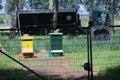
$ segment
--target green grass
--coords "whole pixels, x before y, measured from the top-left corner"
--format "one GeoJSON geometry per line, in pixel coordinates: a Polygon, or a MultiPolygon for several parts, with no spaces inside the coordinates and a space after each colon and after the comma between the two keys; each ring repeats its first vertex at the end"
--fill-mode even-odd
{"type": "MultiPolygon", "coordinates": [[[[112,66],[113,67],[120,65],[119,61],[120,63],[120,58],[119,60],[120,56],[120,53],[119,55],[120,51],[120,50],[115,50],[117,51],[105,51],[97,52],[93,52],[93,65],[97,66],[98,68],[99,66],[99,70],[97,70],[97,71],[101,70],[99,71],[104,70],[106,70],[103,68],[108,68],[112,66]]],[[[73,65],[80,65],[80,66],[84,64],[86,61],[87,63],[87,52],[80,52],[82,53],[78,52],[80,53],[71,53],[67,54],[69,53],[65,54],[66,59],[70,59],[73,58],[78,59],[78,63],[76,64],[77,63],[73,63],[73,65]]]]}
{"type": "MultiPolygon", "coordinates": [[[[87,51],[87,40],[84,35],[84,38],[79,37],[67,38],[63,37],[63,49],[65,53],[68,53],[81,52],[87,51]]],[[[93,41],[93,51],[113,50],[118,50],[120,49],[119,44],[120,44],[119,40],[120,40],[119,36],[118,36],[116,36],[120,34],[118,33],[120,32],[116,30],[116,34],[113,35],[116,35],[115,37],[111,37],[111,39],[110,40],[102,41],[93,41]]],[[[21,42],[19,38],[18,40],[18,38],[14,40],[10,40],[6,37],[3,38],[5,39],[0,39],[2,41],[0,41],[2,46],[3,46],[5,50],[9,53],[19,54],[21,51],[21,42]]],[[[34,52],[37,53],[41,50],[45,50],[49,51],[50,49],[50,42],[49,38],[47,38],[41,37],[43,38],[38,38],[33,40],[34,44],[34,52]]]]}
{"type": "Polygon", "coordinates": [[[80,16],[81,24],[82,27],[88,27],[89,20],[89,16],[80,16]]]}
{"type": "Polygon", "coordinates": [[[115,50],[113,51],[105,51],[97,52],[93,52],[93,70],[95,73],[96,71],[98,75],[94,77],[94,80],[119,80],[120,68],[120,67],[117,66],[120,66],[120,58],[119,60],[120,56],[120,53],[119,55],[120,51],[120,50],[115,50]]]}
{"type": "MultiPolygon", "coordinates": [[[[98,77],[95,77],[95,80],[101,80],[99,79],[97,79],[101,76],[105,76],[105,78],[106,78],[106,73],[108,70],[109,69],[115,70],[114,69],[115,67],[120,65],[120,58],[119,60],[120,56],[120,50],[117,50],[113,51],[103,51],[93,52],[93,65],[94,65],[93,67],[94,71],[98,71],[98,73],[99,73],[99,75],[98,77]],[[100,74],[99,72],[103,72],[101,73],[100,74]]],[[[11,79],[15,79],[16,77],[16,79],[20,78],[22,80],[38,80],[40,79],[28,71],[24,70],[20,65],[18,65],[14,62],[6,57],[2,57],[0,58],[4,61],[0,61],[0,69],[3,71],[0,71],[0,75],[4,74],[7,75],[8,75],[7,73],[3,73],[4,70],[4,72],[9,71],[10,73],[9,78],[11,79]],[[17,75],[19,76],[14,77],[12,76],[17,75]],[[33,76],[30,76],[31,75],[33,76]]],[[[64,59],[76,59],[76,62],[71,62],[71,64],[70,64],[73,68],[74,69],[77,71],[79,71],[84,68],[83,67],[82,65],[87,62],[87,52],[77,52],[72,53],[66,53],[64,57],[66,58],[64,59]]],[[[20,59],[19,60],[18,55],[15,54],[11,54],[9,55],[20,61],[27,60],[25,59],[20,59]]],[[[32,58],[28,59],[26,59],[32,61],[36,59],[34,58],[30,59],[32,58]]],[[[101,79],[102,80],[108,80],[106,79],[101,79]]],[[[110,80],[112,80],[111,78],[110,80]]],[[[108,73],[107,74],[108,76],[108,73]]],[[[111,76],[112,78],[112,75],[111,76]]]]}
{"type": "Polygon", "coordinates": [[[94,65],[100,66],[99,69],[102,70],[106,70],[103,68],[108,68],[112,66],[112,67],[119,66],[120,65],[119,61],[120,63],[120,58],[119,60],[120,56],[120,53],[119,55],[120,51],[120,50],[115,50],[117,51],[108,51],[98,52],[94,52],[93,55],[93,61],[94,65]]]}
{"type": "MultiPolygon", "coordinates": [[[[116,50],[114,51],[105,51],[97,52],[93,52],[93,70],[95,73],[95,75],[96,75],[96,72],[97,72],[97,76],[96,76],[95,76],[94,75],[94,80],[112,80],[116,79],[114,80],[119,80],[120,68],[120,67],[117,66],[120,66],[120,58],[119,60],[120,56],[120,50],[116,50]],[[115,73],[112,73],[113,72],[115,73]]],[[[76,60],[76,62],[71,63],[71,67],[72,66],[74,70],[79,71],[84,68],[82,67],[84,66],[80,66],[87,62],[87,52],[83,52],[79,53],[70,53],[65,55],[66,59],[69,59],[74,58],[79,60],[76,60]]]]}
{"type": "Polygon", "coordinates": [[[120,16],[115,15],[114,18],[116,20],[120,20],[120,16]]]}
{"type": "MultiPolygon", "coordinates": [[[[82,27],[88,27],[89,20],[89,16],[80,16],[81,24],[82,27]]],[[[114,19],[114,25],[120,25],[120,16],[116,16],[115,14],[114,19]]]]}
{"type": "Polygon", "coordinates": [[[72,59],[76,60],[70,63],[72,64],[70,64],[73,68],[74,70],[79,71],[82,69],[83,69],[84,62],[85,64],[87,61],[87,52],[78,52],[76,53],[66,53],[65,55],[65,59],[72,59]]]}
{"type": "MultiPolygon", "coordinates": [[[[7,80],[43,80],[41,79],[37,76],[31,72],[27,70],[17,63],[3,55],[0,57],[0,80],[2,80],[2,78],[5,78],[7,80]]],[[[34,58],[27,58],[29,59],[22,58],[18,58],[18,55],[14,54],[9,54],[9,56],[13,57],[15,60],[16,58],[16,60],[21,62],[22,61],[27,61],[25,60],[31,61],[36,59],[34,58]]],[[[37,62],[37,64],[33,63],[31,63],[31,66],[41,66],[40,62],[37,62]]],[[[42,76],[48,80],[50,80],[52,79],[48,76],[42,76]]]]}
{"type": "MultiPolygon", "coordinates": [[[[120,46],[119,28],[116,28],[115,30],[114,37],[112,36],[110,40],[102,41],[93,41],[92,44],[93,50],[93,68],[96,73],[97,71],[99,76],[95,77],[95,80],[100,80],[99,77],[100,76],[105,76],[105,78],[106,78],[107,73],[109,75],[111,74],[108,73],[109,69],[112,70],[118,66],[120,66],[120,48],[119,44],[120,46]]],[[[63,49],[65,54],[64,58],[67,59],[76,59],[76,61],[72,61],[70,62],[70,66],[71,66],[77,71],[81,71],[79,70],[83,69],[83,64],[87,62],[87,41],[86,36],[77,36],[73,37],[63,36],[63,49]]],[[[12,76],[16,74],[19,76],[17,77],[17,76],[13,78],[17,78],[24,76],[20,79],[23,80],[27,80],[25,79],[31,80],[38,80],[38,78],[36,78],[36,76],[31,73],[23,69],[24,68],[9,59],[6,57],[0,57],[0,70],[4,70],[2,71],[0,71],[0,75],[4,74],[7,75],[9,74],[4,73],[2,73],[6,71],[6,70],[10,72],[9,78],[12,79],[13,77],[12,76]],[[28,77],[32,74],[31,79],[28,77]],[[25,76],[26,75],[28,76],[25,76]],[[32,79],[33,78],[35,79],[32,79]]],[[[19,54],[21,50],[21,45],[20,47],[21,42],[20,41],[20,37],[18,37],[14,40],[9,40],[8,36],[3,34],[1,35],[0,36],[0,42],[3,47],[7,53],[8,54],[13,57],[19,61],[23,61],[27,59],[20,59],[18,58],[18,54],[19,54]]],[[[44,49],[48,51],[50,50],[50,46],[49,37],[47,36],[37,36],[39,37],[35,37],[33,41],[34,43],[34,49],[35,53],[38,53],[39,51],[44,49]]],[[[42,63],[42,61],[39,61],[37,65],[36,64],[32,64],[32,66],[39,66],[39,67],[43,66],[42,63]]],[[[34,61],[35,59],[33,58],[32,59],[28,59],[26,60],[34,61]]],[[[107,80],[107,79],[103,79],[103,80],[107,80]]],[[[114,80],[113,77],[111,80],[113,79],[114,80]]],[[[117,70],[116,73],[117,75],[117,70]]],[[[117,80],[116,78],[115,80],[117,80]]]]}
{"type": "Polygon", "coordinates": [[[105,70],[104,73],[99,73],[99,75],[94,77],[94,80],[119,80],[120,68],[120,66],[115,66],[117,67],[110,67],[105,70]]]}

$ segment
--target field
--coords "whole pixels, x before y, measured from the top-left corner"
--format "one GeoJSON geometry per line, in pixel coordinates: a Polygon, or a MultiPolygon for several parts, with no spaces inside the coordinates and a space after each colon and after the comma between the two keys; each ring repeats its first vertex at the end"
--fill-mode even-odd
{"type": "MultiPolygon", "coordinates": [[[[74,79],[87,80],[87,70],[86,72],[83,68],[84,63],[88,62],[87,61],[87,40],[85,35],[81,35],[76,37],[73,37],[63,36],[63,44],[64,56],[60,56],[49,58],[47,53],[50,51],[49,42],[49,36],[34,37],[34,49],[35,55],[38,57],[34,58],[19,58],[18,55],[20,53],[21,49],[20,42],[20,38],[18,37],[17,36],[15,40],[10,40],[9,41],[8,36],[1,34],[1,39],[0,37],[1,42],[1,46],[7,54],[19,61],[25,65],[39,74],[44,76],[47,80],[56,79],[68,79],[66,80],[74,79]]],[[[94,76],[94,80],[119,80],[120,68],[119,69],[120,63],[120,50],[119,43],[120,45],[119,39],[120,41],[119,32],[119,28],[114,32],[117,32],[113,35],[112,35],[111,39],[106,41],[93,41],[92,45],[93,47],[92,52],[93,50],[93,66],[94,76]]],[[[8,58],[2,54],[0,54],[0,80],[19,80],[17,79],[24,80],[40,80],[40,78],[35,75],[18,64],[8,58]]]]}
{"type": "MultiPolygon", "coordinates": [[[[73,71],[70,69],[68,68],[72,67],[73,69],[74,70],[78,72],[84,70],[83,69],[82,65],[86,62],[86,56],[84,52],[82,53],[73,53],[67,54],[63,57],[62,58],[60,57],[49,59],[51,58],[43,58],[37,56],[37,58],[27,59],[19,59],[17,55],[10,54],[12,55],[9,55],[15,58],[19,61],[26,65],[38,73],[43,75],[43,73],[45,74],[50,76],[50,73],[53,77],[53,75],[57,74],[61,73],[61,74],[63,76],[62,74],[65,73],[65,72],[60,73],[62,72],[60,71],[64,71],[68,70],[72,73],[73,71]],[[53,70],[50,71],[52,71],[52,75],[51,72],[47,69],[52,69],[54,68],[58,70],[57,72],[53,72],[53,70]],[[46,69],[47,72],[44,72],[42,73],[43,69],[46,69]],[[62,67],[67,67],[62,69],[61,69],[62,67]],[[51,67],[52,65],[52,68],[47,68],[50,67],[51,67]],[[74,55],[74,60],[73,58],[74,55]],[[58,66],[61,65],[60,67],[58,66]]],[[[118,50],[116,51],[106,52],[102,52],[92,53],[94,54],[93,58],[94,57],[93,61],[94,63],[94,73],[95,77],[94,80],[114,80],[115,77],[117,79],[115,80],[119,80],[119,73],[120,67],[119,69],[120,63],[119,65],[120,60],[119,57],[120,57],[119,53],[120,51],[118,50]],[[112,73],[113,72],[115,73],[112,73]],[[98,78],[99,77],[101,78],[98,78]]],[[[6,57],[2,55],[1,58],[2,60],[0,62],[0,74],[3,78],[4,77],[8,76],[9,80],[19,80],[17,79],[24,80],[39,80],[39,78],[28,71],[26,70],[22,67],[6,57]],[[8,72],[10,73],[7,73],[8,72]]],[[[83,74],[79,74],[79,76],[82,75],[82,76],[86,76],[85,72],[83,71],[84,75],[83,74]]],[[[66,75],[68,76],[72,74],[70,74],[66,75]]],[[[46,79],[49,80],[50,80],[50,78],[46,79]]],[[[76,75],[78,76],[77,72],[76,75]]],[[[65,74],[63,75],[65,76],[65,74]]]]}

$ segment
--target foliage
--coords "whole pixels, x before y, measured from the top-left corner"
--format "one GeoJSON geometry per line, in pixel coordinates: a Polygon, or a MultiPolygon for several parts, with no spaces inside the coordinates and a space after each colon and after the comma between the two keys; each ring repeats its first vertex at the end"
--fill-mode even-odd
{"type": "Polygon", "coordinates": [[[92,12],[92,8],[95,7],[104,7],[108,9],[109,10],[108,17],[108,23],[109,25],[113,25],[114,23],[113,22],[114,18],[113,15],[119,11],[120,7],[119,2],[120,4],[120,1],[118,0],[84,0],[84,2],[83,2],[86,6],[87,10],[91,13],[92,12]]]}
{"type": "MultiPolygon", "coordinates": [[[[12,0],[6,0],[7,2],[7,13],[10,14],[11,14],[12,8],[12,0]]],[[[18,9],[22,9],[24,4],[25,4],[25,0],[19,0],[17,1],[19,2],[18,9]]]]}
{"type": "Polygon", "coordinates": [[[8,15],[0,15],[0,24],[5,24],[4,20],[8,20],[6,21],[10,20],[10,16],[8,15]]]}
{"type": "MultiPolygon", "coordinates": [[[[49,0],[29,0],[30,5],[31,9],[48,9],[49,4],[49,0]]],[[[59,0],[59,4],[60,8],[77,8],[79,3],[81,3],[81,1],[79,0],[74,0],[76,1],[72,0],[59,0]]],[[[12,0],[7,0],[7,4],[8,2],[7,7],[7,13],[10,14],[12,10],[12,6],[11,3],[12,5],[12,0]]],[[[22,10],[25,5],[25,0],[18,0],[19,2],[18,10],[19,9],[20,10],[21,8],[22,10]]]]}
{"type": "MultiPolygon", "coordinates": [[[[85,4],[88,11],[90,11],[93,6],[98,6],[96,7],[104,5],[109,9],[109,8],[111,5],[111,0],[84,0],[83,3],[84,4],[85,4]]],[[[114,13],[118,12],[119,9],[120,11],[120,4],[119,6],[120,1],[118,0],[114,0],[113,5],[114,9],[114,13]]]]}
{"type": "MultiPolygon", "coordinates": [[[[31,9],[48,9],[48,0],[29,0],[30,4],[29,7],[30,5],[31,9]]],[[[12,5],[10,4],[12,4],[12,0],[7,0],[7,4],[8,2],[7,7],[7,13],[10,14],[11,14],[12,9],[12,5]]],[[[18,6],[18,10],[24,9],[22,8],[24,7],[26,2],[24,1],[26,0],[18,0],[19,5],[18,6]]]]}
{"type": "Polygon", "coordinates": [[[78,4],[82,3],[82,1],[80,0],[59,0],[59,4],[60,8],[78,8],[78,4]]]}
{"type": "MultiPolygon", "coordinates": [[[[102,5],[106,5],[106,6],[108,9],[110,5],[110,1],[112,0],[95,0],[97,1],[91,0],[83,0],[85,1],[81,0],[59,0],[59,8],[78,8],[78,4],[85,4],[87,10],[90,11],[93,5],[94,7],[95,5],[98,6],[102,5]]],[[[49,2],[48,4],[49,1],[47,0],[29,0],[31,9],[48,9],[49,2]]],[[[119,0],[114,0],[113,7],[114,5],[114,13],[118,12],[120,9],[119,1],[120,2],[119,0]]],[[[7,11],[9,14],[12,10],[11,11],[12,7],[11,9],[12,5],[11,6],[12,2],[11,1],[13,0],[7,0],[7,4],[8,2],[7,7],[7,11]]],[[[22,9],[23,9],[23,8],[25,4],[25,0],[18,0],[19,2],[19,7],[17,8],[22,9]]]]}
{"type": "Polygon", "coordinates": [[[46,0],[30,0],[30,5],[32,9],[48,9],[48,5],[49,3],[48,2],[50,1],[46,0]]]}

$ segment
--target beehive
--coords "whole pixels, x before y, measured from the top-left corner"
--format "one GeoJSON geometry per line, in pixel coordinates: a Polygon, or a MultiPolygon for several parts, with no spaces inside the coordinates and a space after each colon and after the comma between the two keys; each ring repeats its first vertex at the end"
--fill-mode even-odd
{"type": "Polygon", "coordinates": [[[20,57],[33,57],[34,56],[33,45],[33,36],[22,36],[21,39],[21,52],[19,56],[20,57]]]}
{"type": "Polygon", "coordinates": [[[33,37],[31,36],[26,36],[28,37],[24,36],[21,38],[21,52],[24,53],[33,53],[33,37]]]}

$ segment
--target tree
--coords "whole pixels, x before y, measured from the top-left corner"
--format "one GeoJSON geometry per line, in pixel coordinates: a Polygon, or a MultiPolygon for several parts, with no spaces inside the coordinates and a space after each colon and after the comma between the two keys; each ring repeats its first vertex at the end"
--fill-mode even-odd
{"type": "MultiPolygon", "coordinates": [[[[13,10],[12,11],[13,7],[13,1],[15,0],[6,0],[7,2],[7,14],[11,15],[13,10]]],[[[23,5],[25,5],[25,0],[17,0],[17,6],[18,10],[23,9],[23,5]]]]}
{"type": "Polygon", "coordinates": [[[57,19],[58,15],[58,10],[59,4],[59,0],[53,0],[53,8],[54,12],[53,19],[53,28],[56,28],[57,27],[57,23],[58,17],[57,19]]]}
{"type": "MultiPolygon", "coordinates": [[[[12,0],[12,7],[11,11],[12,9],[11,16],[11,23],[12,29],[16,29],[17,21],[18,6],[19,0],[12,0]]],[[[15,37],[15,30],[11,30],[10,35],[10,39],[14,39],[15,37]]]]}
{"type": "Polygon", "coordinates": [[[47,0],[29,0],[31,8],[34,9],[48,9],[48,5],[49,1],[47,0]]]}
{"type": "Polygon", "coordinates": [[[60,0],[59,3],[60,8],[77,8],[78,6],[78,4],[82,3],[82,0],[60,0]]]}
{"type": "Polygon", "coordinates": [[[118,0],[84,0],[83,4],[85,4],[88,11],[91,12],[93,6],[96,7],[96,6],[99,7],[97,6],[105,5],[106,7],[109,11],[109,21],[108,19],[109,25],[113,25],[114,19],[114,13],[115,15],[118,11],[118,8],[120,8],[120,6],[117,5],[120,3],[120,1],[118,0]]]}
{"type": "Polygon", "coordinates": [[[109,7],[109,17],[108,24],[113,25],[114,25],[114,0],[110,0],[109,7]]]}

